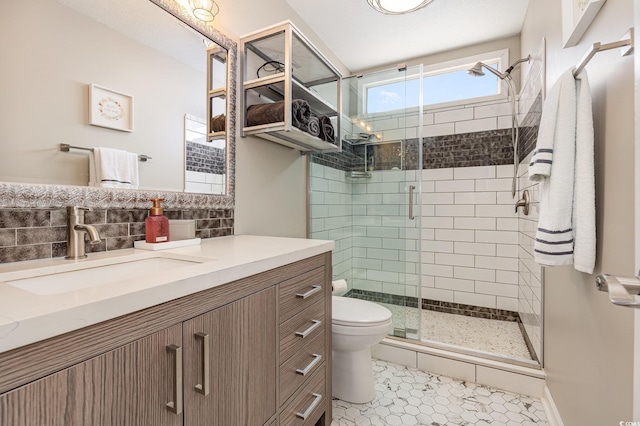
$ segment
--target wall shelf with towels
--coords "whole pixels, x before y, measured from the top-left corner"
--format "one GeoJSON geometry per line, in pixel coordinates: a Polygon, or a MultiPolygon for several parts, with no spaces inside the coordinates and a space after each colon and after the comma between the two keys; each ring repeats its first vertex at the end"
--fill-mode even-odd
{"type": "MultiPolygon", "coordinates": [[[[87,151],[93,152],[95,150],[92,148],[82,147],[70,145],[69,144],[61,143],[59,147],[60,151],[64,152],[68,152],[72,149],[82,150],[87,151]]],[[[144,162],[145,162],[152,159],[152,157],[143,154],[139,154],[138,157],[139,161],[144,162]]]]}
{"type": "Polygon", "coordinates": [[[625,33],[620,41],[605,44],[601,44],[600,42],[593,43],[590,50],[585,54],[576,67],[573,72],[574,77],[577,77],[580,72],[584,69],[589,62],[596,54],[600,52],[618,48],[621,48],[621,56],[627,56],[632,54],[634,50],[634,28],[632,27],[625,33]]]}
{"type": "Polygon", "coordinates": [[[241,113],[243,125],[242,136],[252,135],[305,152],[333,152],[341,150],[340,124],[340,88],[341,74],[303,34],[289,20],[241,37],[240,48],[243,55],[243,91],[241,113]]]}

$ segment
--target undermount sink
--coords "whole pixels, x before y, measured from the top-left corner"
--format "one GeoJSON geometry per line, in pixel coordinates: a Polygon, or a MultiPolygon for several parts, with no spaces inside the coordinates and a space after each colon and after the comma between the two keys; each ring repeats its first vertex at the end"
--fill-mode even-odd
{"type": "Polygon", "coordinates": [[[41,275],[35,272],[36,276],[7,281],[4,282],[9,285],[35,294],[45,296],[55,295],[78,290],[87,289],[93,287],[120,282],[124,280],[143,279],[148,275],[202,263],[200,260],[187,260],[164,257],[154,257],[106,265],[93,265],[89,262],[87,267],[64,272],[55,272],[41,275]]]}

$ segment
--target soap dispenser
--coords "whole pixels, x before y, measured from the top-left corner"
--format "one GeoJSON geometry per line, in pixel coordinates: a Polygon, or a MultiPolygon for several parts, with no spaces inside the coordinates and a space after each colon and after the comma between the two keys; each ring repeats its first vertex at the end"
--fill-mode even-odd
{"type": "Polygon", "coordinates": [[[152,198],[153,206],[150,210],[149,215],[145,221],[145,225],[146,243],[154,243],[169,242],[169,222],[167,217],[163,215],[163,210],[159,203],[165,199],[162,198],[152,198]]]}

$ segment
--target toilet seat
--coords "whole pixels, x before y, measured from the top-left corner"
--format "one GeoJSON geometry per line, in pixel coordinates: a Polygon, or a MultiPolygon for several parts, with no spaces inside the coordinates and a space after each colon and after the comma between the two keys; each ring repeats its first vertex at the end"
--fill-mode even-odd
{"type": "Polygon", "coordinates": [[[334,326],[353,327],[364,327],[387,326],[391,319],[391,312],[384,307],[372,302],[357,299],[342,297],[332,296],[332,323],[334,326]]]}

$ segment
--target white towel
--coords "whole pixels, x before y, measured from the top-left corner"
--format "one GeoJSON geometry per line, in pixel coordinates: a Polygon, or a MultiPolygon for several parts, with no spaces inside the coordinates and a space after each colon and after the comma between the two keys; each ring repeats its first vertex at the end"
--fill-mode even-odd
{"type": "Polygon", "coordinates": [[[542,265],[551,266],[574,264],[575,268],[581,271],[591,273],[595,259],[595,219],[593,155],[593,129],[591,111],[591,101],[586,73],[580,75],[580,85],[575,81],[572,70],[567,70],[561,76],[551,90],[544,105],[536,147],[529,167],[529,180],[540,182],[540,213],[534,246],[534,259],[542,265]],[[578,86],[580,94],[576,96],[576,86],[578,86]]]}
{"type": "Polygon", "coordinates": [[[108,188],[120,188],[137,189],[139,185],[138,162],[138,158],[137,154],[121,150],[95,147],[91,153],[89,162],[90,186],[96,186],[108,188]]]}
{"type": "Polygon", "coordinates": [[[595,188],[594,151],[594,136],[592,106],[592,100],[586,71],[583,70],[577,77],[577,112],[576,135],[576,159],[574,205],[574,266],[576,270],[591,274],[595,265],[596,249],[595,188]]]}

